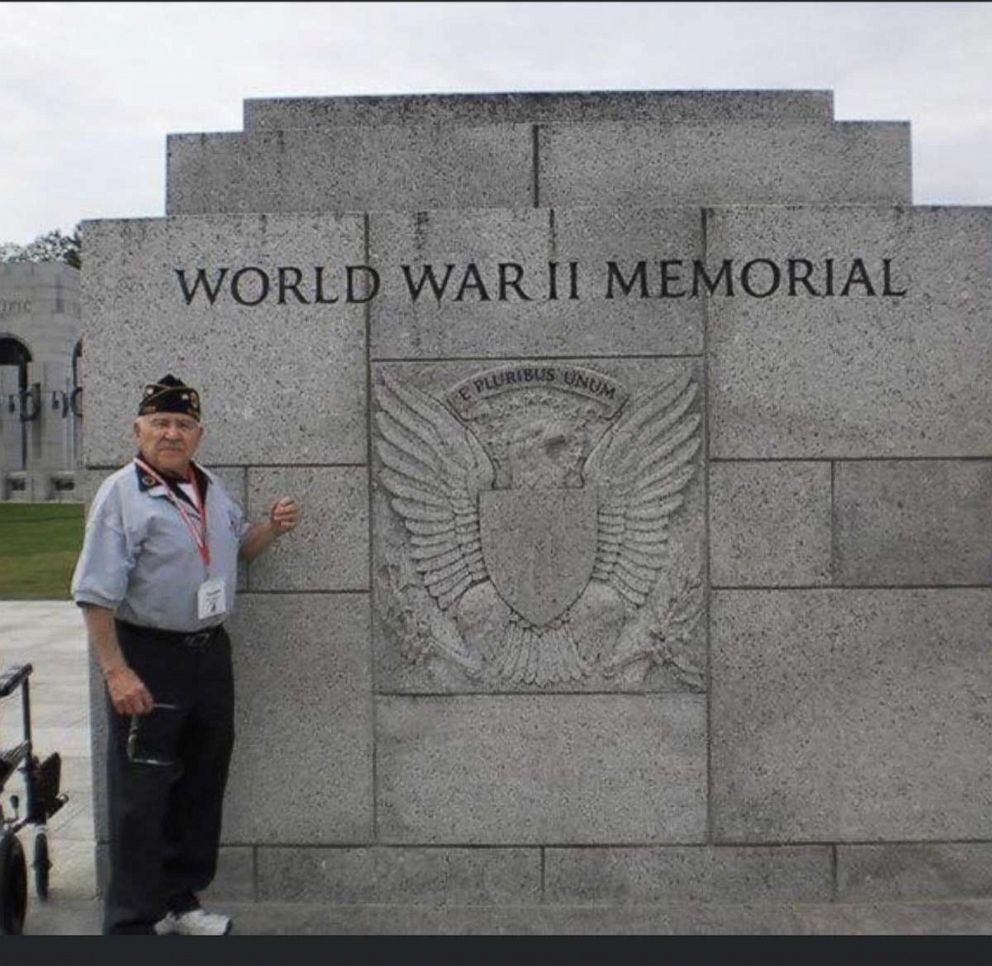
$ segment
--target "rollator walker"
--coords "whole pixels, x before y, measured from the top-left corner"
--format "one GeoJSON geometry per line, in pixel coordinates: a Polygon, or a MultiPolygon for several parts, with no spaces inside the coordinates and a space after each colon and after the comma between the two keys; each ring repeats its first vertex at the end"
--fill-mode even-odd
{"type": "Polygon", "coordinates": [[[61,760],[59,753],[53,753],[41,762],[33,753],[28,679],[33,669],[31,663],[12,667],[0,673],[0,699],[9,697],[21,687],[23,726],[23,741],[10,748],[0,747],[0,792],[19,766],[23,776],[26,795],[24,814],[20,817],[20,803],[17,794],[9,797],[11,817],[5,812],[0,798],[0,935],[22,933],[27,903],[27,872],[24,851],[16,833],[29,824],[34,827],[33,866],[35,891],[40,900],[47,899],[49,892],[49,872],[51,867],[48,844],[47,822],[68,800],[68,795],[60,794],[61,760]]]}

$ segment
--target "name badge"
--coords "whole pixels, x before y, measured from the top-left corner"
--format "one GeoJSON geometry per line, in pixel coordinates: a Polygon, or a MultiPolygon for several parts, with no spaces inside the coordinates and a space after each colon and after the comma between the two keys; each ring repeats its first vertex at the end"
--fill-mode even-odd
{"type": "Polygon", "coordinates": [[[212,578],[203,582],[198,591],[198,618],[202,620],[212,617],[222,615],[227,612],[225,582],[223,578],[212,578]]]}

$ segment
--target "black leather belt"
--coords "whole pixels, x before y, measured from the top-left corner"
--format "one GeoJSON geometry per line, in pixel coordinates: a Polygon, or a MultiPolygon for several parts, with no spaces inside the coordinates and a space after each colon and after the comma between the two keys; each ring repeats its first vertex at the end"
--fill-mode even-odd
{"type": "Polygon", "coordinates": [[[134,634],[152,640],[184,647],[197,648],[205,647],[211,644],[222,630],[224,625],[218,625],[194,632],[173,631],[146,627],[129,623],[125,621],[119,621],[124,627],[134,634]]]}

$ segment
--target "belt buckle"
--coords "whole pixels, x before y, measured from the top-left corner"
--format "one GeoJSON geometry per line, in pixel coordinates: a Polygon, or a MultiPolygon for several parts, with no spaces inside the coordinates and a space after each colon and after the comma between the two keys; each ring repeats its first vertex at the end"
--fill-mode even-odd
{"type": "Polygon", "coordinates": [[[210,628],[190,634],[186,636],[185,640],[186,646],[197,648],[206,646],[210,642],[213,632],[210,628]]]}

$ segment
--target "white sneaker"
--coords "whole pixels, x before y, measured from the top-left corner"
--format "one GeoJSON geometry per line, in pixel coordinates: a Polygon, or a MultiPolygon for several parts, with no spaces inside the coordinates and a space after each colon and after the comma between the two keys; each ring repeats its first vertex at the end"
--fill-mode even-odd
{"type": "Polygon", "coordinates": [[[158,935],[219,936],[228,934],[232,927],[232,920],[227,916],[220,914],[207,912],[201,908],[197,908],[178,914],[172,912],[167,913],[165,917],[155,924],[154,931],[158,935]]]}

